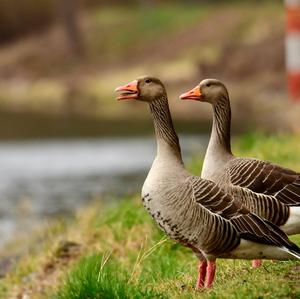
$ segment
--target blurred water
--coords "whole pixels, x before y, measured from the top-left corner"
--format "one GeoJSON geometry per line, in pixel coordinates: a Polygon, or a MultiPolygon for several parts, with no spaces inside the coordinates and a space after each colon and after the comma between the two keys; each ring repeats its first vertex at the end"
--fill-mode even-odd
{"type": "MultiPolygon", "coordinates": [[[[41,222],[58,216],[72,214],[76,209],[95,197],[114,198],[120,198],[127,194],[139,191],[155,155],[155,143],[153,138],[104,138],[100,139],[62,140],[19,142],[0,142],[0,246],[7,240],[15,237],[17,233],[23,232],[34,226],[38,226],[41,222]]],[[[207,141],[207,136],[180,136],[183,154],[186,159],[204,151],[207,141]]]]}

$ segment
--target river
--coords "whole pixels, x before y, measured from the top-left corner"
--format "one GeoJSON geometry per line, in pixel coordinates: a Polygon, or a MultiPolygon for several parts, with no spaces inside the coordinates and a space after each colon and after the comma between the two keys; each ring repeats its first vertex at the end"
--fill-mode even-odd
{"type": "MultiPolygon", "coordinates": [[[[56,217],[66,217],[93,199],[98,198],[118,200],[128,194],[139,192],[146,175],[155,155],[155,140],[151,137],[137,137],[133,138],[113,138],[58,140],[0,142],[0,246],[43,222],[50,220],[56,217]]],[[[203,155],[208,140],[207,136],[186,135],[180,137],[183,155],[186,162],[192,157],[199,153],[203,155]]]]}

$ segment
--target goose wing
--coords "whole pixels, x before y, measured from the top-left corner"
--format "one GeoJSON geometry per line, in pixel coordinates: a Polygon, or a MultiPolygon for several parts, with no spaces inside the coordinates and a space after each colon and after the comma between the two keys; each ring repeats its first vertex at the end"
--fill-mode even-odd
{"type": "Polygon", "coordinates": [[[228,166],[228,170],[231,184],[234,185],[246,188],[254,192],[269,195],[273,195],[284,204],[294,206],[300,205],[300,174],[291,170],[272,163],[254,159],[236,158],[231,161],[228,166]]]}
{"type": "Polygon", "coordinates": [[[239,201],[248,209],[252,212],[259,216],[268,220],[274,224],[278,226],[284,225],[290,216],[290,212],[289,207],[273,196],[261,193],[254,192],[249,189],[240,186],[234,185],[230,183],[230,184],[226,186],[226,191],[232,195],[235,199],[239,201]]]}
{"type": "Polygon", "coordinates": [[[204,208],[210,211],[214,216],[216,222],[223,218],[229,220],[239,234],[241,238],[259,243],[277,246],[283,246],[300,253],[300,249],[294,244],[290,242],[286,234],[276,226],[268,221],[261,218],[252,213],[237,200],[236,200],[231,196],[220,189],[217,185],[210,181],[202,179],[198,177],[192,177],[191,182],[193,193],[193,197],[196,202],[204,208]]]}

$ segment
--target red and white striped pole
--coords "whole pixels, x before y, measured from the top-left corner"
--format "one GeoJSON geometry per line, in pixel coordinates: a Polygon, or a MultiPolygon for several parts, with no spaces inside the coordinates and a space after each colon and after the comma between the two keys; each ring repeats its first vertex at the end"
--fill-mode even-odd
{"type": "Polygon", "coordinates": [[[286,10],[286,63],[288,82],[288,90],[290,95],[292,99],[300,101],[300,0],[285,0],[286,10]]]}

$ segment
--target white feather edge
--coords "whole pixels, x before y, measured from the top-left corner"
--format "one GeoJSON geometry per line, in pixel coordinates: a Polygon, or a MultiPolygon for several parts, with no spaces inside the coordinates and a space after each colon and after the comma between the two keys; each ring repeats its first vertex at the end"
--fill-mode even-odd
{"type": "Polygon", "coordinates": [[[300,254],[295,253],[289,249],[285,247],[281,247],[282,250],[292,255],[298,259],[300,260],[300,254]]]}
{"type": "Polygon", "coordinates": [[[300,207],[298,206],[296,207],[290,207],[290,215],[287,221],[284,225],[280,227],[284,232],[290,235],[297,234],[299,234],[300,232],[300,207]]]}
{"type": "Polygon", "coordinates": [[[240,243],[237,248],[230,252],[226,254],[219,256],[220,258],[241,259],[250,259],[248,260],[258,259],[291,260],[300,259],[300,255],[283,246],[281,247],[262,244],[247,240],[242,239],[240,243]]]}

